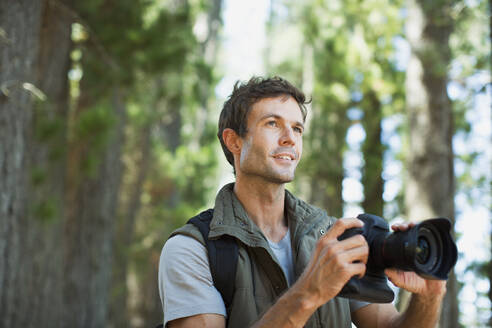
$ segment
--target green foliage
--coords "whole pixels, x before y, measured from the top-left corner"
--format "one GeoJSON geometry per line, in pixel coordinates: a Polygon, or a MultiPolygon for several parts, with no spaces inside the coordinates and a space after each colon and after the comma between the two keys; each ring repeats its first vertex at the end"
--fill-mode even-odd
{"type": "Polygon", "coordinates": [[[97,173],[97,167],[101,160],[101,156],[114,132],[113,127],[115,126],[116,116],[113,111],[113,108],[108,104],[103,102],[99,105],[87,109],[80,114],[74,127],[73,136],[73,141],[76,144],[84,143],[86,150],[85,156],[81,161],[81,166],[84,173],[93,178],[97,173]]]}
{"type": "Polygon", "coordinates": [[[48,176],[47,177],[47,172],[43,168],[38,166],[34,166],[32,169],[31,176],[31,180],[32,184],[34,187],[42,185],[46,180],[48,176]]]}
{"type": "Polygon", "coordinates": [[[77,125],[75,129],[75,138],[83,140],[91,140],[91,146],[98,148],[102,148],[107,139],[109,131],[115,120],[115,116],[111,107],[106,104],[102,105],[96,106],[81,113],[77,121],[77,125]]]}
{"type": "Polygon", "coordinates": [[[32,213],[31,217],[32,217],[41,222],[45,223],[49,223],[54,221],[58,217],[59,213],[59,201],[52,197],[47,197],[46,199],[40,200],[33,204],[31,209],[32,213]]]}
{"type": "Polygon", "coordinates": [[[76,3],[78,13],[83,19],[82,24],[87,28],[88,38],[79,42],[84,50],[83,61],[84,78],[92,93],[97,98],[108,91],[114,83],[126,86],[130,86],[136,82],[136,75],[140,70],[150,75],[155,75],[165,72],[180,72],[187,59],[187,55],[195,45],[195,40],[191,31],[191,19],[188,5],[175,6],[173,10],[157,6],[152,1],[142,0],[137,1],[127,0],[115,2],[96,0],[90,0],[76,3]]]}
{"type": "Polygon", "coordinates": [[[52,102],[48,101],[36,101],[34,108],[33,123],[34,139],[38,142],[48,147],[48,159],[52,162],[60,161],[66,152],[66,137],[65,133],[67,128],[66,117],[59,114],[55,111],[57,110],[52,102]]]}
{"type": "Polygon", "coordinates": [[[174,13],[164,10],[161,11],[157,19],[147,28],[142,36],[138,39],[140,43],[138,47],[141,51],[137,51],[135,59],[139,65],[147,74],[154,74],[158,72],[166,71],[179,73],[187,60],[186,54],[191,52],[196,43],[191,31],[190,19],[189,12],[182,8],[179,12],[174,13]]]}
{"type": "MultiPolygon", "coordinates": [[[[214,147],[211,146],[203,147],[197,150],[189,149],[189,147],[183,145],[178,148],[175,154],[168,151],[160,150],[157,169],[161,176],[160,181],[167,181],[167,188],[163,191],[169,197],[157,197],[160,199],[166,199],[168,204],[172,202],[171,193],[176,193],[175,197],[185,202],[191,208],[198,209],[208,202],[208,191],[215,183],[215,169],[217,165],[217,159],[214,147]]],[[[163,186],[158,181],[158,186],[163,186]]]]}
{"type": "Polygon", "coordinates": [[[65,130],[65,123],[63,118],[53,117],[53,114],[49,115],[46,110],[39,110],[39,113],[37,115],[36,124],[34,128],[36,139],[42,142],[48,142],[60,137],[60,136],[65,130]]]}

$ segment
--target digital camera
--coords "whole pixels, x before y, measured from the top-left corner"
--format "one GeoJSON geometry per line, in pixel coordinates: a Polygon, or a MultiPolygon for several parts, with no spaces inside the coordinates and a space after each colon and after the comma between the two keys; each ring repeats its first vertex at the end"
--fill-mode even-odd
{"type": "Polygon", "coordinates": [[[390,232],[388,224],[383,218],[369,214],[360,214],[357,218],[364,222],[364,227],[347,229],[338,239],[342,240],[361,233],[365,238],[369,246],[369,253],[365,274],[362,278],[352,277],[340,292],[338,296],[376,303],[388,303],[393,301],[394,293],[387,283],[387,278],[383,271],[387,268],[395,268],[407,271],[413,271],[424,278],[446,280],[450,271],[457,262],[457,247],[450,234],[451,224],[447,218],[438,218],[426,220],[405,231],[390,232]]]}

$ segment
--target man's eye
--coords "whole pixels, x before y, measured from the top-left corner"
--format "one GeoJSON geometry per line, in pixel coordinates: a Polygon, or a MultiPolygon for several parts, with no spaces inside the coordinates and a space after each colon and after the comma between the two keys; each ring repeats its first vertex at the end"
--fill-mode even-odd
{"type": "Polygon", "coordinates": [[[277,125],[276,121],[269,121],[266,123],[270,126],[274,126],[273,127],[277,126],[277,125]]]}
{"type": "Polygon", "coordinates": [[[298,133],[302,134],[303,133],[303,129],[299,127],[294,127],[293,130],[298,133]]]}

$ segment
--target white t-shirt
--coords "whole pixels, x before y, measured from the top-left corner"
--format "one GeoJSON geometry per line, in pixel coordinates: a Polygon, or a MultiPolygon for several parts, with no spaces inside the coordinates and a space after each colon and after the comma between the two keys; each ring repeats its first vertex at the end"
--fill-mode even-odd
{"type": "Polygon", "coordinates": [[[294,270],[292,252],[290,233],[290,228],[282,239],[277,243],[271,242],[273,241],[268,240],[270,247],[278,261],[282,269],[287,280],[289,287],[294,283],[294,270]]]}
{"type": "MultiPolygon", "coordinates": [[[[159,264],[159,292],[163,308],[164,318],[164,328],[168,322],[180,318],[201,314],[210,313],[226,316],[226,311],[224,303],[220,294],[213,284],[206,247],[192,237],[177,235],[168,240],[165,244],[162,251],[159,264]]],[[[290,235],[288,231],[286,235],[279,243],[269,242],[271,248],[280,263],[289,284],[293,285],[294,275],[290,235]]],[[[370,303],[352,300],[349,300],[351,313],[370,303]]]]}

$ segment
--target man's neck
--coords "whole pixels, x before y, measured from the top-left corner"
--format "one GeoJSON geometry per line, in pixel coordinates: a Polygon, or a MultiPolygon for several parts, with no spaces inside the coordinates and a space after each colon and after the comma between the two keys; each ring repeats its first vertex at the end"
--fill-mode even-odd
{"type": "Polygon", "coordinates": [[[263,181],[253,181],[249,179],[246,181],[238,177],[234,186],[234,193],[241,203],[252,221],[256,224],[270,241],[279,242],[285,235],[287,231],[287,222],[284,215],[285,185],[272,183],[263,181]]]}

